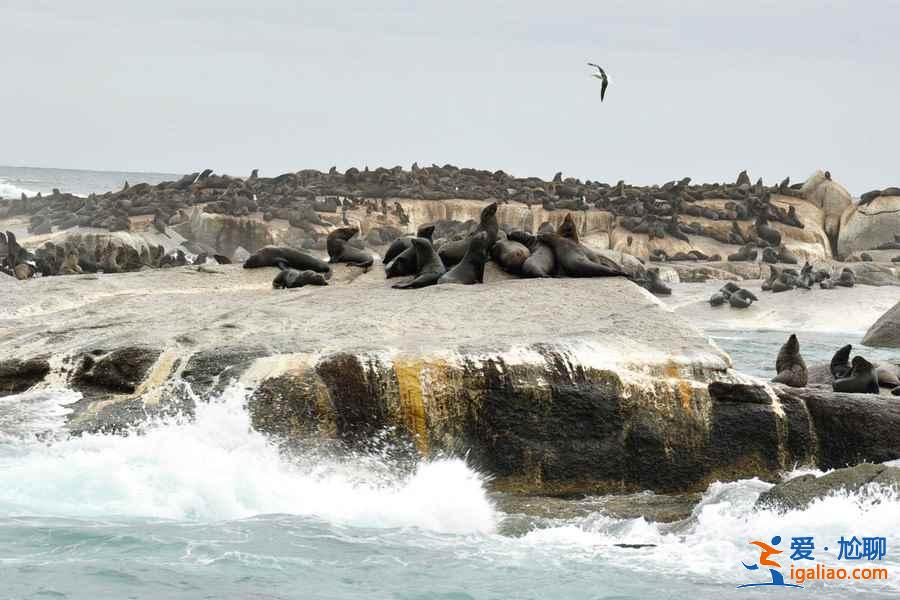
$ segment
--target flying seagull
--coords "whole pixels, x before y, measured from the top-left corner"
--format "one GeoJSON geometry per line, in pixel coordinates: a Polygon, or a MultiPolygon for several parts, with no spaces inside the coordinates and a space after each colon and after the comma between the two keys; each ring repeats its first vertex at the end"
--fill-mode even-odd
{"type": "Polygon", "coordinates": [[[605,72],[599,65],[593,63],[587,62],[588,65],[597,69],[599,73],[592,73],[592,76],[602,80],[601,93],[601,102],[603,101],[608,84],[609,80],[605,72]]]}

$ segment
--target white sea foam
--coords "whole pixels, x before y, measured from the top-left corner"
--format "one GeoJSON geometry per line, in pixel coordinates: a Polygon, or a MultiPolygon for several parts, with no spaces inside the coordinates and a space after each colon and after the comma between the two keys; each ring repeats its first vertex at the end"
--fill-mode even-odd
{"type": "MultiPolygon", "coordinates": [[[[875,591],[888,592],[900,591],[897,575],[900,570],[900,553],[896,550],[900,536],[900,496],[892,489],[871,486],[858,493],[840,493],[815,501],[804,509],[783,511],[755,508],[756,499],[772,485],[752,479],[726,483],[715,483],[709,487],[690,519],[684,523],[673,525],[650,523],[641,518],[621,520],[597,514],[557,527],[535,530],[523,537],[522,543],[549,553],[565,552],[569,557],[606,562],[653,575],[676,577],[693,576],[719,582],[747,583],[753,580],[752,573],[741,568],[741,562],[752,563],[758,556],[758,550],[748,544],[752,540],[769,540],[776,535],[782,538],[780,548],[786,552],[779,556],[786,578],[790,561],[792,537],[813,537],[816,548],[813,554],[819,563],[831,566],[875,566],[888,568],[892,578],[886,583],[832,582],[828,584],[857,592],[875,591]],[[875,563],[838,561],[838,541],[842,537],[887,537],[887,552],[885,560],[875,563]],[[655,545],[628,553],[614,545],[620,543],[655,545]]],[[[809,582],[806,587],[822,587],[822,582],[809,582]]],[[[811,566],[801,560],[799,566],[811,566]]]]}
{"type": "Polygon", "coordinates": [[[23,193],[29,196],[33,196],[35,192],[15,185],[5,178],[0,177],[0,199],[6,199],[19,198],[23,193]]]}
{"type": "Polygon", "coordinates": [[[493,531],[497,518],[492,504],[485,493],[483,478],[459,459],[422,460],[411,474],[388,476],[392,469],[378,469],[373,459],[339,460],[318,457],[311,465],[300,466],[285,459],[265,436],[251,429],[243,390],[230,389],[218,400],[198,405],[194,420],[171,419],[128,436],[88,434],[47,444],[32,443],[24,450],[0,454],[0,514],[87,517],[131,516],[214,521],[277,513],[314,516],[338,524],[377,528],[416,527],[441,532],[465,533],[493,531]]]}

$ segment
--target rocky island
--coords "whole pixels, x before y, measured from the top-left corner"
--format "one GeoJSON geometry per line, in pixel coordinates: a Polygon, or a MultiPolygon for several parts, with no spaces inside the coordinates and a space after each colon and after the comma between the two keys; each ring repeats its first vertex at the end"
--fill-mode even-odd
{"type": "MultiPolygon", "coordinates": [[[[826,280],[848,269],[856,284],[879,286],[880,294],[816,290],[815,295],[844,293],[886,308],[896,302],[900,250],[893,206],[900,210],[900,195],[893,188],[867,194],[858,202],[825,171],[800,184],[754,185],[744,172],[731,184],[693,184],[689,178],[656,186],[611,185],[556,176],[551,182],[471,169],[414,166],[410,169],[300,171],[273,178],[217,176],[209,170],[155,186],[143,184],[85,198],[62,193],[0,201],[1,253],[7,273],[0,281],[0,395],[64,385],[82,394],[68,417],[69,432],[124,431],[155,415],[190,411],[231,384],[245,387],[254,428],[271,434],[287,451],[316,439],[351,449],[386,440],[420,455],[463,454],[491,477],[493,489],[520,493],[562,495],[637,491],[688,492],[704,490],[712,481],[756,477],[773,480],[797,464],[825,469],[900,458],[900,404],[878,395],[836,393],[819,381],[799,390],[739,373],[728,356],[694,326],[710,309],[704,297],[727,280],[749,285],[806,263],[826,280]],[[486,206],[495,212],[499,239],[564,230],[581,245],[621,270],[623,277],[519,279],[501,260],[485,264],[482,286],[443,285],[408,291],[393,290],[381,259],[396,240],[430,225],[438,252],[479,232],[486,206]],[[331,264],[327,286],[273,290],[272,278],[279,268],[243,269],[238,262],[272,244],[323,256],[335,231],[350,229],[349,244],[372,258],[365,266],[331,264]],[[648,271],[675,294],[663,302],[639,285],[648,271]],[[686,320],[681,308],[689,297],[697,300],[686,320]],[[706,282],[699,300],[687,288],[706,282]]],[[[843,314],[846,298],[820,303],[843,314]]],[[[772,311],[729,313],[772,319],[772,311]]],[[[790,305],[792,293],[773,296],[790,305]]],[[[865,316],[867,328],[881,313],[865,316]]]]}

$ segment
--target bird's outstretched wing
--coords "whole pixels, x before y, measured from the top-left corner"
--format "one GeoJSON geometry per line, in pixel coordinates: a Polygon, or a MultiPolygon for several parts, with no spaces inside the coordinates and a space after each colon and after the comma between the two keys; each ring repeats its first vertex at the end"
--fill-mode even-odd
{"type": "Polygon", "coordinates": [[[597,64],[588,62],[587,65],[596,68],[599,72],[600,76],[605,79],[606,77],[605,71],[598,65],[597,64]]]}
{"type": "Polygon", "coordinates": [[[605,76],[602,81],[601,90],[601,102],[603,101],[608,84],[608,80],[605,76]]]}

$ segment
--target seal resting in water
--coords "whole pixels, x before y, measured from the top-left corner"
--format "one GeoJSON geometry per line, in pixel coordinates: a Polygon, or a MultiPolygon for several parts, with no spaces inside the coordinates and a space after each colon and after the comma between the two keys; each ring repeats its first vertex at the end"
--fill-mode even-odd
{"type": "Polygon", "coordinates": [[[808,380],[808,374],[806,365],[800,353],[800,349],[798,340],[795,334],[792,334],[787,341],[781,348],[776,359],[776,376],[772,381],[777,383],[781,383],[793,387],[806,387],[808,380]]]}
{"type": "Polygon", "coordinates": [[[243,264],[243,268],[278,267],[289,267],[299,270],[310,270],[321,273],[327,273],[331,271],[331,267],[323,261],[309,254],[286,247],[265,246],[250,256],[243,264]]]}
{"type": "Polygon", "coordinates": [[[832,385],[834,391],[838,392],[853,393],[879,394],[880,390],[876,374],[875,366],[859,355],[852,360],[850,373],[845,377],[835,380],[832,385]]]}
{"type": "Polygon", "coordinates": [[[544,233],[537,235],[538,241],[546,244],[552,248],[558,265],[564,274],[571,277],[623,276],[622,270],[612,260],[592,260],[592,254],[595,258],[601,258],[588,251],[575,241],[557,234],[544,233]]]}
{"type": "Polygon", "coordinates": [[[484,264],[489,260],[489,233],[482,231],[470,238],[468,248],[461,261],[439,278],[438,283],[443,284],[451,283],[460,284],[470,284],[483,283],[484,264]]]}
{"type": "Polygon", "coordinates": [[[291,268],[284,268],[277,274],[272,283],[274,289],[298,288],[307,285],[314,285],[323,286],[328,285],[324,275],[311,270],[298,270],[291,268]]]}
{"type": "Polygon", "coordinates": [[[429,240],[424,238],[414,238],[411,240],[412,248],[417,252],[417,261],[421,267],[416,277],[410,282],[403,284],[396,284],[392,287],[396,289],[414,289],[438,284],[439,279],[447,272],[440,258],[429,240]]]}
{"type": "Polygon", "coordinates": [[[346,263],[350,265],[367,269],[373,265],[374,257],[369,253],[354,247],[348,243],[360,230],[355,227],[343,227],[330,232],[326,241],[326,247],[329,257],[329,263],[346,263]]]}

